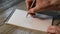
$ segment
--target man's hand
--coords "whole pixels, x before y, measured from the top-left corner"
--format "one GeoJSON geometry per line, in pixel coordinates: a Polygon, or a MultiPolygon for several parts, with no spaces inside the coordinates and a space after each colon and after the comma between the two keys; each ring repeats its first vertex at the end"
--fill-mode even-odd
{"type": "Polygon", "coordinates": [[[58,26],[49,26],[47,30],[48,34],[60,34],[60,27],[58,26]]]}
{"type": "Polygon", "coordinates": [[[29,13],[34,13],[38,11],[39,10],[43,11],[47,10],[56,9],[54,10],[59,9],[60,9],[60,0],[36,0],[36,4],[35,7],[34,7],[30,9],[30,7],[32,0],[26,0],[26,6],[29,13]]]}

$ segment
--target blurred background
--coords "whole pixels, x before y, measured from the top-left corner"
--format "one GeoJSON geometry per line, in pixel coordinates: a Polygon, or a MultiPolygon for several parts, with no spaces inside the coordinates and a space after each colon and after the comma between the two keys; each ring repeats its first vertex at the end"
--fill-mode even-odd
{"type": "MultiPolygon", "coordinates": [[[[43,33],[38,31],[34,31],[27,29],[21,27],[21,28],[11,25],[7,24],[4,23],[7,22],[14,12],[16,8],[17,9],[26,10],[25,1],[26,0],[0,0],[0,34],[45,34],[47,33],[43,33]]],[[[60,20],[56,20],[55,22],[59,22],[60,20]]],[[[60,12],[58,12],[59,13],[60,15],[60,12]]],[[[50,13],[49,11],[48,13],[50,13]]],[[[53,13],[52,12],[52,14],[53,14],[53,13]]]]}

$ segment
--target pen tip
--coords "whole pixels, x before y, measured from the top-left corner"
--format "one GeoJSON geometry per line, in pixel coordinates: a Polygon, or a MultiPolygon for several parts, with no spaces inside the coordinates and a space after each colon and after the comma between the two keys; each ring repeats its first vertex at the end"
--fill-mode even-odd
{"type": "Polygon", "coordinates": [[[27,18],[28,16],[28,12],[26,16],[27,18]]]}

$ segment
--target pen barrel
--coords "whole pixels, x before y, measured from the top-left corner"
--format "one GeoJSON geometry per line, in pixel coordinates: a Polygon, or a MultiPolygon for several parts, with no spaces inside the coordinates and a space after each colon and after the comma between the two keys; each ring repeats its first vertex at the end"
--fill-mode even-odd
{"type": "Polygon", "coordinates": [[[36,0],[32,0],[32,4],[31,2],[30,8],[32,8],[36,6],[36,0]]]}

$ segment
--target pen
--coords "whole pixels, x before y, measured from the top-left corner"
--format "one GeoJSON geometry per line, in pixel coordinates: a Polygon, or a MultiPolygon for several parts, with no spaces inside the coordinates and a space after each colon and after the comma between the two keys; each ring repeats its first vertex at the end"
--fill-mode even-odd
{"type": "MultiPolygon", "coordinates": [[[[54,24],[54,22],[55,18],[53,16],[52,23],[52,27],[54,24]]],[[[60,23],[60,20],[56,25],[57,27],[60,23]]]]}
{"type": "MultiPolygon", "coordinates": [[[[30,8],[32,8],[35,2],[35,0],[33,0],[30,8]]],[[[27,13],[26,18],[29,14],[33,14],[34,15],[33,13],[27,13]]]]}
{"type": "Polygon", "coordinates": [[[52,23],[52,27],[54,23],[54,18],[53,16],[52,23]]]}

